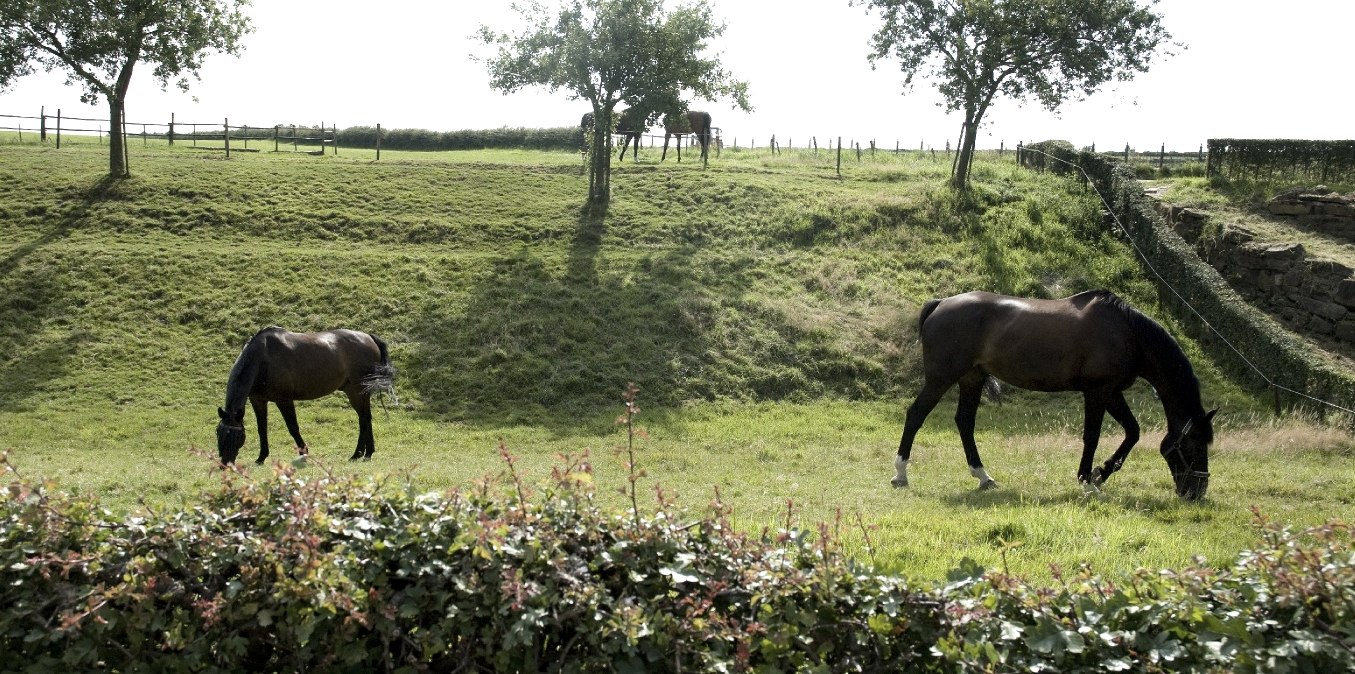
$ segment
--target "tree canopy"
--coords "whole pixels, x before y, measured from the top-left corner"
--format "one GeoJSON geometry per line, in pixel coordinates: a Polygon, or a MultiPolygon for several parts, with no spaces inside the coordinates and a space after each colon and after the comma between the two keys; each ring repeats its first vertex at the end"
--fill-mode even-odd
{"type": "Polygon", "coordinates": [[[707,0],[682,3],[668,10],[662,0],[569,0],[556,11],[535,0],[518,8],[527,27],[516,33],[501,33],[482,25],[478,36],[484,44],[497,47],[497,52],[484,60],[489,72],[491,86],[508,94],[533,85],[570,94],[570,98],[588,101],[595,120],[590,167],[590,201],[608,201],[610,194],[610,131],[616,126],[618,105],[622,103],[642,114],[647,128],[662,114],[685,111],[685,96],[710,101],[727,98],[740,108],[749,111],[748,86],[723,69],[718,54],[708,55],[709,41],[723,34],[725,26],[715,20],[707,0]]]}
{"type": "Polygon", "coordinates": [[[966,187],[978,129],[996,96],[1035,100],[1052,112],[1068,99],[1086,97],[1111,80],[1129,80],[1137,73],[1146,72],[1153,57],[1172,37],[1161,25],[1161,16],[1151,11],[1157,0],[1024,0],[852,0],[882,14],[883,26],[872,36],[872,64],[890,57],[898,59],[907,89],[918,75],[933,77],[949,111],[963,111],[964,119],[951,183],[960,188],[966,187]]]}
{"type": "Polygon", "coordinates": [[[190,75],[196,79],[205,57],[215,51],[239,54],[241,38],[252,29],[243,11],[250,0],[6,0],[0,6],[0,91],[37,69],[66,71],[68,84],[83,86],[81,101],[93,105],[106,100],[110,113],[110,175],[117,178],[127,174],[121,129],[126,96],[136,64],[147,63],[164,88],[172,81],[186,92],[190,75]]]}

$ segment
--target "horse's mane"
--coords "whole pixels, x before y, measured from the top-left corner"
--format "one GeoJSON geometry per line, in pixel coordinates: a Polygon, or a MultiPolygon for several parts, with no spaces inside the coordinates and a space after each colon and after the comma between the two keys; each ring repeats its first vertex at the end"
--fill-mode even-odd
{"type": "Polygon", "coordinates": [[[1199,382],[1183,349],[1173,336],[1159,323],[1137,309],[1111,291],[1102,289],[1093,292],[1101,302],[1122,312],[1127,319],[1132,333],[1139,342],[1144,353],[1156,363],[1160,371],[1174,374],[1167,382],[1177,388],[1179,393],[1194,406],[1200,406],[1199,382]]]}
{"type": "Polygon", "coordinates": [[[283,328],[275,325],[263,328],[254,334],[246,343],[231,369],[227,384],[226,409],[231,410],[236,406],[242,406],[259,368],[264,336],[271,333],[287,331],[283,328]]]}

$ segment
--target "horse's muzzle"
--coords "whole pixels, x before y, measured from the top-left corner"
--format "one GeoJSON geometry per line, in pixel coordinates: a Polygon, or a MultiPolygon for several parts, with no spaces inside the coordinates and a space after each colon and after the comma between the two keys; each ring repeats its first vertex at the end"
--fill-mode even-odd
{"type": "Polygon", "coordinates": [[[1209,481],[1209,472],[1192,470],[1173,475],[1178,496],[1186,500],[1194,501],[1204,498],[1207,492],[1209,481]]]}

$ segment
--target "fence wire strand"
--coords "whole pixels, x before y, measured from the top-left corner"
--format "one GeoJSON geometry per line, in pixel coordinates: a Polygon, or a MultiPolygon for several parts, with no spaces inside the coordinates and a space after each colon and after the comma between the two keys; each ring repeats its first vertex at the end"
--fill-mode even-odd
{"type": "MultiPolygon", "coordinates": [[[[1157,279],[1160,285],[1168,290],[1220,340],[1239,358],[1271,387],[1346,413],[1355,417],[1355,411],[1340,405],[1279,384],[1250,360],[1162,276],[1145,253],[1141,250],[1132,234],[1120,219],[1113,206],[1107,200],[1098,188],[1096,194],[1119,229],[1144,264],[1157,279]]],[[[1042,151],[1024,147],[1022,151],[1038,154],[1076,169],[1089,185],[1095,186],[1096,182],[1081,165],[1042,151]]]]}

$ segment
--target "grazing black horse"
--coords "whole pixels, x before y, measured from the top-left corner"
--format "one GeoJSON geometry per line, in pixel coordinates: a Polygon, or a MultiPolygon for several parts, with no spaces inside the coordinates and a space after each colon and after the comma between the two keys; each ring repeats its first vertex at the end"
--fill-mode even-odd
{"type": "MultiPolygon", "coordinates": [[[[632,147],[633,160],[638,160],[638,151],[645,128],[644,119],[632,108],[621,112],[617,122],[616,133],[623,136],[623,141],[618,159],[623,160],[628,147],[632,147]]],[[[582,117],[580,126],[583,133],[583,149],[586,153],[588,141],[588,135],[594,128],[594,112],[587,112],[582,117]]]]}
{"type": "Polygon", "coordinates": [[[244,406],[247,398],[254,410],[260,443],[260,453],[255,463],[263,464],[269,453],[267,438],[267,403],[275,403],[302,454],[309,450],[298,429],[294,401],[317,399],[338,390],[343,390],[359,419],[359,436],[356,450],[350,460],[370,459],[374,451],[370,398],[373,393],[384,391],[393,393],[394,369],[390,363],[386,344],[376,336],[344,329],[312,333],[295,333],[273,326],[260,331],[249,340],[232,368],[228,381],[225,407],[218,410],[220,420],[217,430],[219,458],[225,465],[233,462],[244,443],[244,406]]]}
{"type": "Polygon", "coordinates": [[[682,115],[668,115],[664,116],[665,140],[661,161],[665,160],[670,136],[678,136],[677,149],[678,162],[681,162],[681,149],[684,134],[693,134],[701,147],[701,154],[703,161],[707,161],[709,144],[712,136],[712,118],[709,113],[701,111],[689,111],[682,115]]]}
{"type": "Polygon", "coordinates": [[[924,384],[915,402],[909,407],[895,465],[894,487],[908,486],[907,467],[915,435],[944,393],[958,383],[960,387],[956,421],[971,474],[980,480],[980,489],[997,486],[985,472],[974,439],[976,413],[984,387],[994,378],[1022,388],[1040,391],[1082,391],[1084,395],[1083,453],[1076,477],[1092,491],[1119,469],[1139,437],[1139,427],[1122,393],[1140,376],[1155,388],[1164,408],[1168,428],[1160,449],[1174,479],[1177,495],[1189,500],[1203,498],[1208,486],[1208,448],[1213,438],[1212,419],[1218,410],[1203,411],[1199,383],[1181,347],[1163,327],[1107,290],[1092,290],[1059,300],[1022,299],[985,292],[972,292],[927,302],[920,313],[919,330],[923,352],[924,384]],[[1125,439],[1103,466],[1093,468],[1094,455],[1106,411],[1125,429],[1125,439]]]}

